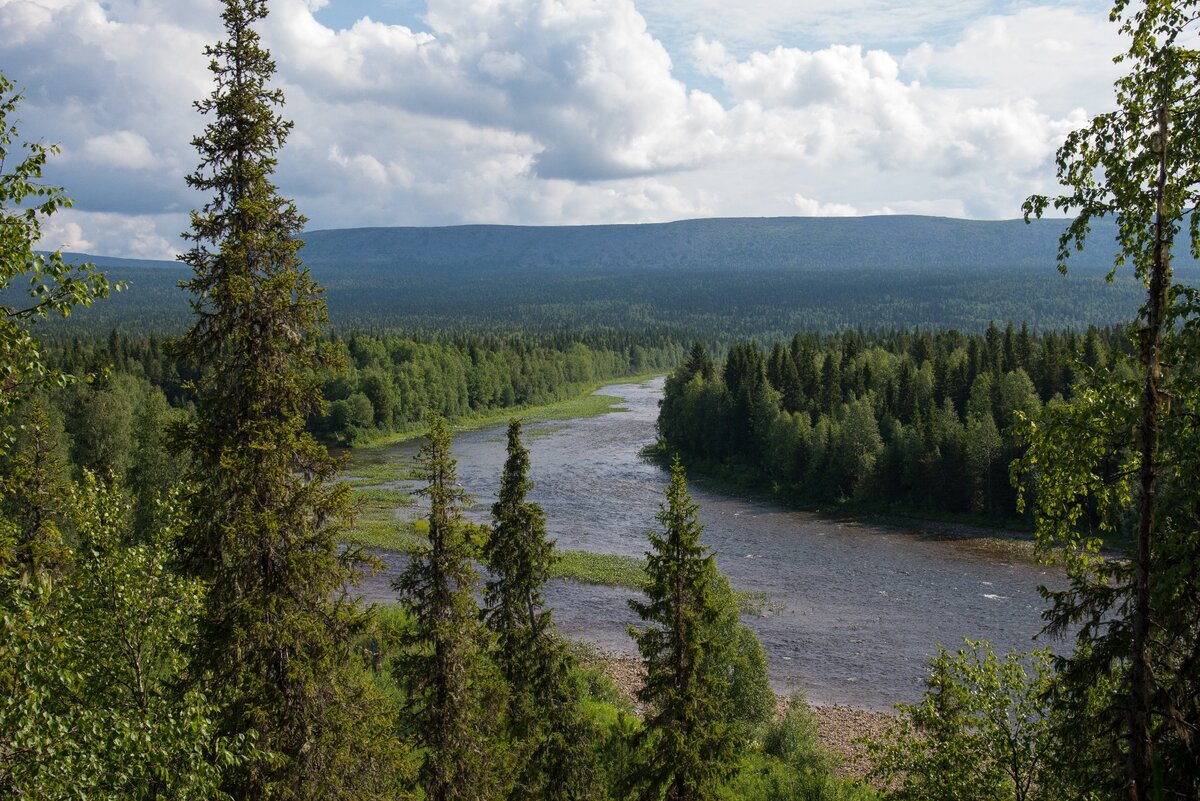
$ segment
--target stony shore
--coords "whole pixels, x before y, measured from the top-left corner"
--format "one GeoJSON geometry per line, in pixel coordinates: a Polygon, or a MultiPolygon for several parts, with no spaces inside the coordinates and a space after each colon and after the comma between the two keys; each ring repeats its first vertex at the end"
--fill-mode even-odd
{"type": "MultiPolygon", "coordinates": [[[[895,716],[890,713],[838,705],[809,705],[809,709],[815,719],[820,742],[837,760],[837,774],[845,776],[864,777],[868,769],[863,746],[855,741],[865,735],[878,736],[895,716]]],[[[629,658],[605,657],[596,660],[614,683],[621,694],[641,712],[635,695],[643,680],[643,673],[640,661],[629,658]]],[[[781,695],[778,699],[777,714],[784,714],[791,702],[791,698],[781,695]]]]}
{"type": "Polygon", "coordinates": [[[835,772],[839,775],[864,778],[870,767],[865,756],[865,748],[854,740],[867,735],[879,736],[893,718],[892,714],[873,710],[867,710],[844,706],[826,706],[810,705],[810,710],[816,720],[819,738],[823,746],[836,757],[838,762],[835,772]]]}

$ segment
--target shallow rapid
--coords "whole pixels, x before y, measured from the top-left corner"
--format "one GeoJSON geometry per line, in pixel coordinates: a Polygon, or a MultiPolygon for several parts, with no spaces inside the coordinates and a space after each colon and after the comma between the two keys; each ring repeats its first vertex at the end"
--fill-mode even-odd
{"type": "MultiPolygon", "coordinates": [[[[1031,639],[1040,630],[1039,584],[1061,584],[1061,573],[964,538],[928,537],[899,528],[837,521],[811,513],[709,493],[692,486],[707,544],[716,551],[718,565],[735,588],[765,593],[769,598],[767,614],[745,618],[758,634],[770,658],[772,680],[780,693],[802,688],[811,702],[882,709],[919,699],[928,660],[938,644],[954,649],[966,638],[990,640],[997,652],[1052,644],[1031,639]]],[[[663,379],[645,383],[608,386],[598,392],[624,398],[624,411],[583,419],[529,424],[527,431],[535,489],[530,497],[544,506],[549,532],[560,548],[641,556],[647,548],[645,532],[657,526],[655,517],[668,476],[662,468],[638,455],[653,440],[663,379]]],[[[554,580],[545,593],[560,630],[612,652],[634,654],[626,625],[638,622],[627,606],[628,590],[554,580]]],[[[453,445],[461,484],[478,499],[470,516],[486,521],[506,455],[503,426],[458,434],[453,445]]],[[[402,567],[403,556],[382,553],[386,569],[366,580],[360,591],[367,601],[390,602],[396,597],[389,584],[402,567]]],[[[405,442],[388,452],[398,460],[411,460],[420,442],[405,442]]]]}

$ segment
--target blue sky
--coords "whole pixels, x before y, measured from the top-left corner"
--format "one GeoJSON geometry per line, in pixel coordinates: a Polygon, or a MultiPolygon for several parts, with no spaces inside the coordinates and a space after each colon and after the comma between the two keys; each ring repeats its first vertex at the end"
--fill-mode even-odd
{"type": "Polygon", "coordinates": [[[323,24],[335,29],[349,28],[360,19],[367,17],[379,22],[396,25],[403,25],[413,29],[423,29],[422,15],[424,11],[424,5],[414,0],[332,0],[314,12],[314,17],[323,24]]]}
{"type": "MultiPolygon", "coordinates": [[[[1102,3],[849,0],[740,0],[325,0],[274,0],[260,30],[275,59],[295,130],[280,159],[278,183],[318,228],[472,223],[565,224],[659,221],[692,217],[919,213],[978,218],[1014,218],[1025,195],[1054,190],[1053,152],[1067,133],[1110,105],[1119,41],[1102,3]]],[[[183,185],[196,160],[189,140],[202,124],[190,104],[211,90],[202,47],[221,35],[218,0],[0,0],[0,66],[27,92],[21,115],[25,135],[63,147],[48,176],[76,197],[76,207],[49,224],[44,245],[115,255],[162,257],[176,252],[189,209],[203,202],[183,185]]]]}

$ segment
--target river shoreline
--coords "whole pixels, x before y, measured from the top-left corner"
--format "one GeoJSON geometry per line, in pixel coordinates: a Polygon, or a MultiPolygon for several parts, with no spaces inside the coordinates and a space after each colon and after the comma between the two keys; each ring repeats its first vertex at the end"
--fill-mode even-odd
{"type": "MultiPolygon", "coordinates": [[[[996,544],[995,548],[1032,561],[1037,559],[1034,532],[1017,521],[986,522],[971,518],[931,517],[905,512],[880,511],[851,505],[836,508],[799,502],[774,492],[758,489],[723,477],[720,469],[709,465],[688,463],[689,483],[695,487],[734,499],[774,505],[787,509],[811,513],[835,522],[846,522],[885,527],[932,539],[971,540],[996,544]]],[[[454,434],[488,429],[518,417],[528,424],[552,422],[568,422],[620,411],[625,399],[617,394],[600,393],[605,389],[643,384],[666,376],[662,372],[620,377],[592,384],[577,395],[547,404],[493,411],[479,417],[468,417],[449,421],[454,434]],[[587,398],[603,398],[601,403],[588,403],[587,398]]],[[[369,436],[361,443],[341,448],[344,452],[369,454],[419,439],[427,434],[426,427],[418,426],[412,430],[369,436]]],[[[670,463],[658,443],[642,448],[639,455],[666,469],[670,463]]]]}
{"type": "MultiPolygon", "coordinates": [[[[690,485],[716,495],[815,515],[830,521],[884,527],[928,539],[987,542],[996,550],[1033,561],[1038,559],[1035,534],[1023,521],[1011,520],[990,522],[971,517],[941,516],[924,516],[920,513],[907,510],[891,511],[878,509],[867,504],[848,503],[842,507],[809,503],[729,477],[728,473],[738,469],[712,463],[684,461],[690,485]]],[[[643,448],[640,456],[665,469],[669,468],[670,460],[660,442],[643,448]]]]}
{"type": "MultiPolygon", "coordinates": [[[[804,701],[816,724],[818,741],[835,760],[834,772],[839,776],[865,779],[870,767],[863,738],[880,738],[896,717],[895,713],[843,704],[817,704],[804,701]]],[[[613,682],[623,699],[641,713],[636,694],[643,684],[644,676],[641,662],[636,659],[610,654],[586,660],[600,667],[613,682]]],[[[785,715],[798,696],[777,695],[775,715],[785,715]]]]}
{"type": "MultiPolygon", "coordinates": [[[[1037,585],[1062,586],[1061,570],[1038,564],[958,524],[891,521],[889,525],[786,508],[774,500],[749,500],[712,493],[702,480],[691,484],[706,543],[733,587],[763,594],[765,614],[745,616],[769,656],[771,683],[780,695],[802,688],[814,708],[850,707],[885,715],[894,703],[919,701],[930,661],[939,645],[954,651],[966,638],[990,640],[998,652],[1030,650],[1044,604],[1037,585]]],[[[668,475],[640,453],[653,439],[663,379],[648,382],[605,385],[598,392],[623,398],[621,414],[527,425],[534,488],[529,497],[545,509],[548,533],[560,550],[642,558],[648,546],[645,533],[659,527],[656,517],[668,475]]],[[[544,596],[564,637],[589,641],[603,652],[636,657],[626,627],[639,623],[627,605],[630,589],[560,579],[549,582],[544,596]]],[[[505,460],[503,429],[498,428],[461,432],[453,445],[461,486],[478,500],[467,510],[469,520],[487,520],[505,460]]],[[[402,465],[410,464],[419,444],[411,441],[371,451],[372,463],[379,462],[378,486],[411,494],[415,484],[402,465]]],[[[402,567],[401,555],[378,553],[385,567],[361,588],[365,601],[395,602],[390,582],[402,567]]]]}
{"type": "MultiPolygon", "coordinates": [[[[569,421],[621,411],[622,398],[600,394],[599,390],[611,386],[634,385],[665,376],[661,371],[627,376],[619,376],[586,385],[582,391],[569,397],[543,404],[508,407],[489,411],[477,416],[451,418],[447,422],[452,433],[480,430],[503,424],[514,418],[532,422],[569,421]]],[[[427,425],[419,424],[402,431],[369,433],[355,444],[337,446],[340,452],[353,453],[356,449],[363,452],[377,451],[424,437],[428,432],[427,425]]]]}

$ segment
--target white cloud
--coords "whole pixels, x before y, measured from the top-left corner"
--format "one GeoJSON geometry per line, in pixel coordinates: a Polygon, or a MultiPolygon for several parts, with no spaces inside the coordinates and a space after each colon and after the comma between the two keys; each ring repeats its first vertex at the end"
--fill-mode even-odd
{"type": "MultiPolygon", "coordinates": [[[[691,0],[672,9],[664,0],[427,0],[424,30],[363,19],[335,32],[312,16],[325,0],[275,0],[261,33],[275,60],[295,128],[279,162],[278,185],[318,227],[486,222],[539,224],[656,221],[692,216],[915,212],[991,217],[1015,216],[1024,195],[1053,188],[1052,154],[1059,141],[1111,95],[1113,34],[1104,10],[1023,6],[995,14],[974,3],[898,5],[880,0],[818,0],[800,15],[793,5],[757,0],[736,7],[710,0],[691,0]],[[823,41],[807,48],[779,38],[802,28],[823,41]],[[671,52],[657,33],[665,29],[680,45],[671,52]],[[901,32],[885,42],[877,35],[887,24],[901,32]]],[[[0,0],[0,59],[8,76],[29,89],[20,114],[26,138],[63,144],[47,178],[66,187],[78,205],[58,235],[115,255],[171,254],[189,209],[203,202],[183,182],[198,160],[189,143],[204,123],[190,105],[212,90],[203,46],[221,36],[218,0],[0,0]]]]}
{"type": "Polygon", "coordinates": [[[720,45],[700,38],[693,47],[696,59],[706,73],[721,79],[735,101],[730,117],[738,121],[737,140],[746,154],[756,151],[826,166],[839,162],[874,165],[880,171],[916,170],[929,176],[953,176],[986,170],[1001,179],[1019,180],[1046,169],[1061,138],[1084,120],[1076,111],[1056,118],[1041,110],[1031,98],[1020,98],[989,105],[974,104],[972,95],[940,90],[902,79],[900,65],[889,53],[839,45],[813,52],[779,47],[768,53],[754,53],[741,62],[730,57],[720,45]]]}
{"type": "Polygon", "coordinates": [[[860,46],[833,45],[821,51],[806,51],[793,48],[777,47],[768,53],[756,52],[740,62],[730,57],[722,45],[699,38],[694,47],[705,73],[721,78],[736,100],[753,100],[769,105],[797,107],[849,103],[868,105],[882,94],[902,92],[905,87],[897,81],[899,66],[888,53],[876,50],[864,52],[860,46]]]}
{"type": "Polygon", "coordinates": [[[720,103],[702,92],[691,91],[672,76],[670,57],[645,29],[645,24],[630,0],[565,0],[555,3],[526,0],[487,5],[455,0],[432,0],[427,17],[432,33],[361,20],[352,27],[335,32],[318,23],[300,0],[278,2],[264,32],[279,64],[291,104],[303,93],[311,104],[344,119],[342,111],[352,104],[359,113],[364,105],[412,118],[463,120],[481,128],[505,131],[534,141],[532,169],[539,178],[585,181],[619,178],[695,166],[722,145],[712,129],[724,115],[720,103]]]}
{"type": "Polygon", "coordinates": [[[100,165],[128,169],[147,169],[155,166],[158,162],[151,150],[149,142],[141,135],[131,131],[122,130],[88,138],[83,144],[82,153],[87,160],[100,165]]]}
{"type": "Polygon", "coordinates": [[[186,227],[187,220],[185,215],[132,215],[64,209],[44,221],[42,227],[42,237],[38,245],[39,249],[68,251],[151,259],[173,259],[180,252],[176,235],[186,227]]]}
{"type": "Polygon", "coordinates": [[[42,236],[36,246],[40,249],[51,251],[89,252],[95,251],[95,244],[85,237],[83,227],[78,221],[64,219],[64,214],[60,213],[57,217],[51,217],[42,224],[42,236]]]}
{"type": "Polygon", "coordinates": [[[484,53],[479,59],[478,63],[479,71],[485,75],[499,82],[511,81],[521,76],[527,69],[527,64],[521,53],[488,51],[484,53]]]}
{"type": "Polygon", "coordinates": [[[853,206],[841,203],[823,203],[817,200],[805,197],[799,193],[792,196],[792,202],[800,216],[819,217],[839,217],[860,216],[860,212],[853,206]]]}
{"type": "Polygon", "coordinates": [[[998,103],[1018,97],[1031,98],[1042,107],[1066,112],[1082,106],[1095,113],[1111,106],[1112,84],[1121,72],[1111,59],[1123,49],[1116,26],[1109,22],[1106,13],[1061,7],[1037,6],[1021,9],[1012,14],[986,16],[972,21],[954,41],[935,45],[926,42],[907,52],[901,62],[905,72],[929,84],[956,87],[979,103],[998,103]]]}

